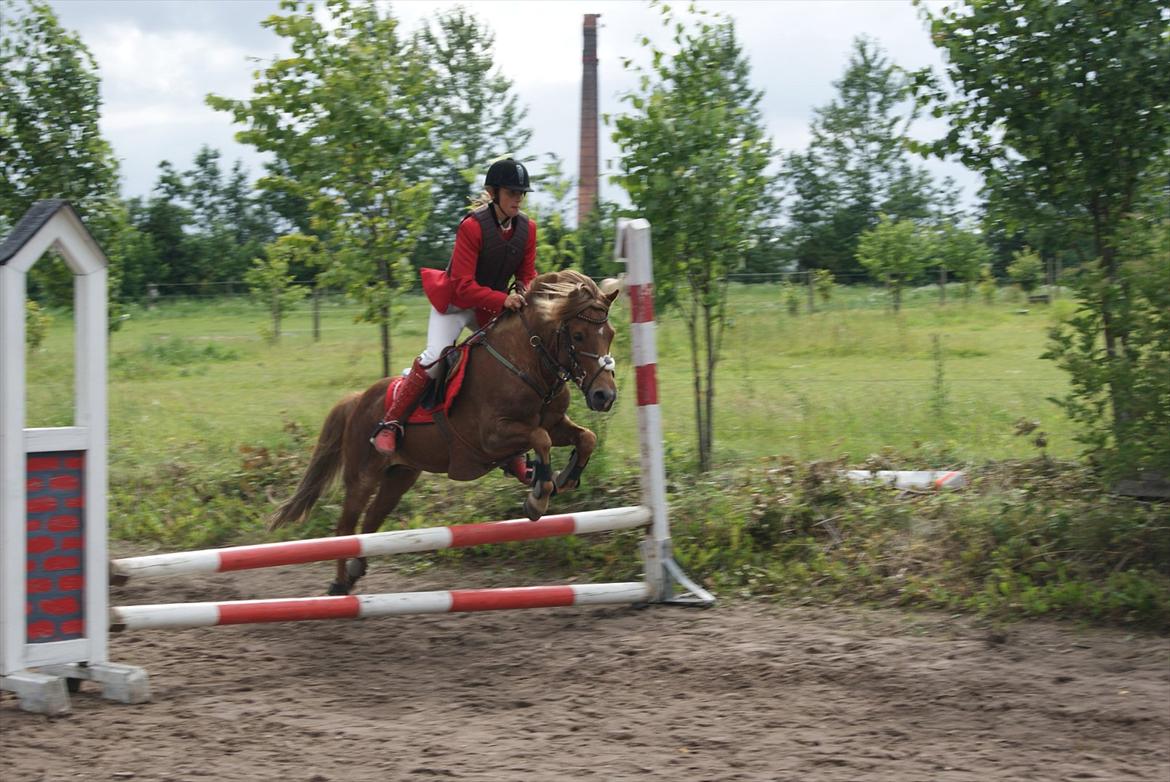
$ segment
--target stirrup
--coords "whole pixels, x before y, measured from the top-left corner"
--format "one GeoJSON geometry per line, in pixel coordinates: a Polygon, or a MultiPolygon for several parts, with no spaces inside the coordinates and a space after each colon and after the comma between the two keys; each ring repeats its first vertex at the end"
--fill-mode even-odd
{"type": "Polygon", "coordinates": [[[397,451],[397,447],[401,439],[404,435],[404,428],[400,422],[396,420],[384,420],[379,422],[370,436],[368,440],[378,453],[388,456],[397,451]],[[388,449],[380,448],[377,443],[378,437],[388,430],[393,437],[393,447],[388,449]]]}

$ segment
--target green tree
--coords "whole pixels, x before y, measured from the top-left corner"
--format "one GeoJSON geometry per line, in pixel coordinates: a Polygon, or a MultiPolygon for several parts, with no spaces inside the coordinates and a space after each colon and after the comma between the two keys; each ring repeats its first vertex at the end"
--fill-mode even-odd
{"type": "Polygon", "coordinates": [[[30,351],[39,350],[43,343],[53,319],[36,301],[30,299],[25,302],[26,348],[30,351]]]}
{"type": "Polygon", "coordinates": [[[620,264],[613,259],[614,232],[620,208],[616,203],[598,200],[594,208],[588,212],[584,224],[577,227],[577,233],[580,250],[580,270],[585,274],[595,279],[614,277],[621,273],[620,264]]]}
{"type": "Polygon", "coordinates": [[[930,252],[934,261],[949,274],[952,274],[963,283],[963,299],[969,301],[973,287],[980,279],[983,269],[991,260],[991,252],[981,236],[954,223],[947,222],[934,230],[930,243],[930,252]]]}
{"type": "Polygon", "coordinates": [[[832,271],[825,269],[819,269],[815,271],[813,283],[815,289],[822,302],[827,305],[831,300],[836,281],[832,271]]]}
{"type": "MultiPolygon", "coordinates": [[[[111,291],[116,292],[121,259],[114,251],[117,238],[125,223],[125,214],[118,196],[118,167],[110,146],[100,134],[100,81],[95,60],[78,35],[62,28],[52,8],[46,2],[0,0],[0,135],[0,215],[13,225],[37,199],[68,198],[110,258],[111,291]]],[[[42,296],[55,305],[67,305],[71,300],[72,282],[63,264],[38,263],[30,275],[30,295],[42,296]]]]}
{"type": "Polygon", "coordinates": [[[252,268],[246,273],[245,278],[253,297],[267,306],[271,319],[271,341],[276,342],[280,341],[282,320],[286,311],[304,299],[308,292],[307,286],[297,284],[290,270],[296,266],[314,265],[319,259],[319,240],[315,237],[298,234],[291,234],[277,239],[266,247],[264,255],[253,260],[252,268]]]}
{"type": "Polygon", "coordinates": [[[860,234],[876,226],[880,212],[898,219],[929,219],[935,202],[944,198],[925,169],[911,165],[906,146],[907,130],[916,116],[907,79],[872,38],[857,37],[843,78],[833,83],[839,95],[827,105],[816,109],[810,128],[812,139],[806,151],[789,155],[783,162],[781,178],[785,186],[786,226],[781,236],[785,255],[805,269],[826,268],[841,276],[858,271],[856,250],[860,234]]]}
{"type": "Polygon", "coordinates": [[[438,14],[417,33],[416,42],[432,73],[433,100],[430,151],[418,175],[431,178],[433,205],[424,233],[415,248],[414,261],[417,266],[442,266],[452,254],[456,223],[467,210],[469,203],[481,190],[484,173],[492,160],[509,154],[520,159],[533,133],[523,125],[527,111],[520,104],[512,82],[496,67],[495,37],[490,28],[462,6],[438,14]]]}
{"type": "Polygon", "coordinates": [[[153,258],[142,260],[142,275],[144,283],[171,286],[197,282],[191,228],[192,216],[185,203],[183,177],[168,160],[159,163],[159,175],[143,211],[133,210],[139,219],[135,227],[150,238],[149,249],[153,251],[153,258]]]}
{"type": "Polygon", "coordinates": [[[1013,254],[1013,259],[1006,270],[1011,280],[1016,283],[1024,294],[1029,294],[1039,286],[1042,280],[1044,272],[1044,263],[1038,254],[1028,247],[1013,254]]]}
{"type": "Polygon", "coordinates": [[[342,287],[362,307],[358,319],[377,324],[381,337],[381,371],[390,374],[391,325],[396,295],[414,282],[410,259],[431,211],[431,182],[418,175],[429,155],[437,91],[433,72],[417,46],[399,32],[397,20],[388,12],[382,15],[373,4],[331,0],[319,9],[297,0],[283,0],[281,7],[287,14],[270,16],[263,24],[285,39],[293,53],[256,72],[252,100],[235,100],[212,95],[206,100],[214,108],[230,112],[236,122],[246,126],[236,138],[273,154],[282,164],[260,180],[260,186],[298,195],[307,202],[312,230],[326,239],[329,262],[321,280],[342,287]]]}
{"type": "Polygon", "coordinates": [[[667,6],[661,6],[664,24],[673,29],[677,53],[671,54],[654,47],[644,38],[652,63],[641,75],[640,89],[623,96],[633,111],[615,118],[613,136],[622,153],[616,181],[625,188],[636,212],[652,224],[656,290],[664,306],[678,308],[687,326],[691,352],[700,470],[708,470],[713,463],[715,379],[725,326],[728,272],[741,264],[751,238],[771,213],[769,165],[774,157],[759,108],[761,93],[751,86],[748,65],[735,34],[734,22],[719,17],[688,26],[674,17],[667,6]]]}
{"type": "Polygon", "coordinates": [[[582,256],[578,230],[568,228],[566,214],[570,206],[569,197],[574,181],[564,173],[562,160],[550,152],[548,161],[539,176],[534,178],[534,185],[539,188],[543,197],[543,203],[531,202],[527,206],[539,225],[539,245],[537,251],[538,272],[546,272],[571,268],[580,270],[582,256]]]}
{"type": "Polygon", "coordinates": [[[891,293],[894,313],[900,312],[902,289],[925,271],[929,263],[929,257],[925,250],[923,241],[914,223],[909,220],[895,220],[886,215],[881,215],[877,226],[861,235],[858,244],[857,259],[861,266],[867,270],[871,276],[887,285],[891,293]]]}
{"type": "Polygon", "coordinates": [[[237,160],[229,175],[220,166],[221,152],[204,144],[194,158],[192,167],[181,175],[181,191],[191,219],[189,242],[192,268],[189,273],[200,283],[235,281],[241,279],[255,258],[275,235],[274,221],[263,203],[253,196],[246,169],[237,160]]]}
{"type": "Polygon", "coordinates": [[[1138,468],[1154,457],[1136,452],[1126,444],[1150,440],[1148,399],[1134,392],[1144,386],[1147,351],[1158,339],[1138,335],[1170,328],[1131,268],[1140,261],[1126,255],[1125,235],[1134,222],[1149,224],[1154,215],[1135,212],[1144,186],[1166,159],[1170,137],[1170,19],[1161,0],[1068,0],[1059,4],[1038,0],[984,0],[925,13],[936,45],[944,51],[954,98],[931,73],[918,73],[915,84],[922,102],[950,121],[951,131],[930,148],[939,155],[957,154],[968,166],[979,170],[1004,201],[1020,207],[1031,220],[1042,220],[1071,243],[1079,236],[1091,237],[1091,260],[1077,280],[1080,313],[1065,328],[1057,328],[1049,355],[1071,373],[1073,394],[1064,401],[1065,410],[1087,426],[1089,447],[1116,467],[1138,468]],[[1114,458],[1124,452],[1140,460],[1126,464],[1114,458]]]}
{"type": "MultiPolygon", "coordinates": [[[[263,198],[259,197],[252,185],[248,171],[241,161],[237,160],[226,177],[220,192],[222,201],[221,216],[233,250],[217,270],[217,279],[235,280],[239,278],[249,258],[254,258],[268,242],[278,235],[278,215],[263,198]]],[[[290,271],[300,279],[307,279],[309,269],[294,264],[290,271]]]]}

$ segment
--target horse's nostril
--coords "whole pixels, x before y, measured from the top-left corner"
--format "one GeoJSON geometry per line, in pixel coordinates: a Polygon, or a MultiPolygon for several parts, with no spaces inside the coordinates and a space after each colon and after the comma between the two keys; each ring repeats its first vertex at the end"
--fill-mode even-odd
{"type": "Polygon", "coordinates": [[[616,392],[608,389],[598,389],[592,393],[593,408],[599,410],[606,410],[611,406],[616,398],[616,392]]]}

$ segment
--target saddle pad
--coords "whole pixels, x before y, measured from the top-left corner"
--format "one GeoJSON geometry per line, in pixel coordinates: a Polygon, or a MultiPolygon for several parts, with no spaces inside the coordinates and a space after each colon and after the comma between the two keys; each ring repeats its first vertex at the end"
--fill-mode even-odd
{"type": "MultiPolygon", "coordinates": [[[[420,404],[411,414],[406,421],[411,424],[428,424],[433,423],[433,414],[437,411],[447,412],[461,388],[467,364],[468,353],[471,346],[466,344],[456,348],[457,358],[449,371],[446,381],[446,391],[444,399],[429,408],[425,408],[420,404]]],[[[391,381],[386,393],[384,404],[384,410],[389,410],[393,400],[397,393],[404,376],[396,376],[391,381]]]]}

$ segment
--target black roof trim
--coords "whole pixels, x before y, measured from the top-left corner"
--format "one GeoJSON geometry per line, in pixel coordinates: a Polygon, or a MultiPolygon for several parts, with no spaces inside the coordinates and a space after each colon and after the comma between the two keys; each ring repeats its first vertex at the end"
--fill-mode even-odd
{"type": "Polygon", "coordinates": [[[0,245],[0,266],[7,264],[40,229],[61,209],[66,207],[73,209],[68,200],[64,199],[49,199],[37,201],[32,205],[13,229],[0,245]]]}

